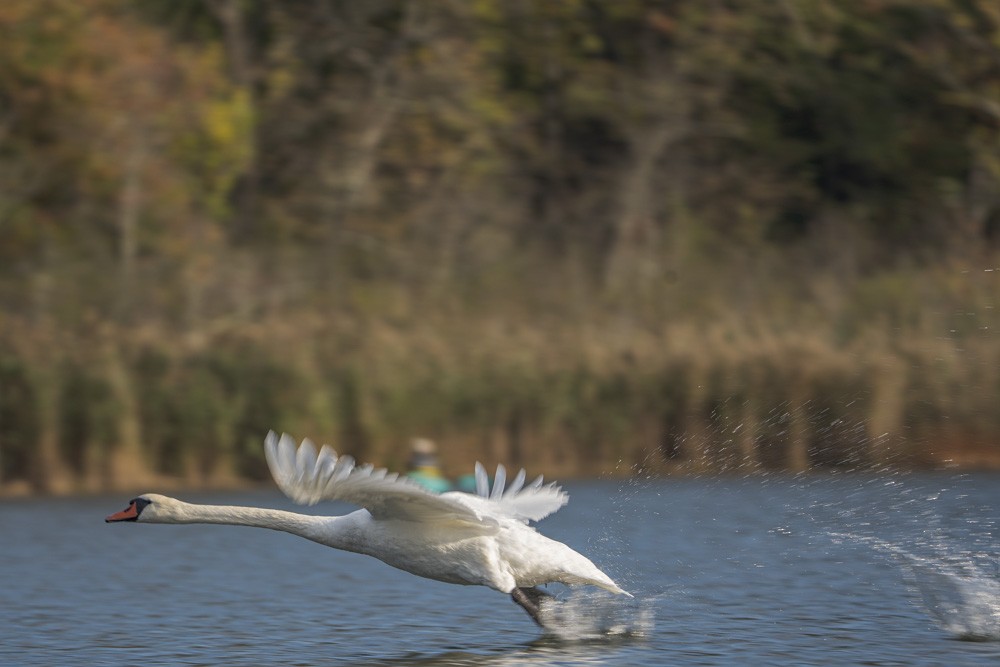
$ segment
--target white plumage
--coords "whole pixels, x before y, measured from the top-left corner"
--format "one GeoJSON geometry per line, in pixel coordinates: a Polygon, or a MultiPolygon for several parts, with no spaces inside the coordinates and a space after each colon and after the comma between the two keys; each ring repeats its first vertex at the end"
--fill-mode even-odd
{"type": "Polygon", "coordinates": [[[271,431],[265,441],[265,454],[271,472],[279,488],[290,498],[299,504],[314,505],[323,500],[340,500],[365,507],[375,519],[442,520],[462,520],[495,527],[500,519],[507,518],[524,522],[537,521],[556,511],[568,502],[568,495],[553,483],[543,486],[542,475],[525,487],[525,472],[523,468],[511,485],[505,488],[506,471],[503,465],[498,465],[491,492],[487,472],[477,461],[475,470],[478,496],[459,492],[434,494],[407,478],[369,465],[357,466],[351,456],[339,456],[326,444],[317,452],[315,445],[306,438],[296,450],[295,441],[286,433],[279,438],[271,431]]]}
{"type": "Polygon", "coordinates": [[[356,466],[352,457],[338,455],[326,444],[319,450],[307,439],[298,448],[291,437],[270,432],[264,441],[267,462],[278,487],[296,503],[312,505],[324,500],[340,500],[365,508],[341,517],[314,516],[269,509],[191,504],[156,494],[146,494],[133,500],[126,510],[108,516],[107,521],[133,521],[147,523],[213,523],[256,526],[289,532],[331,547],[370,555],[398,568],[423,577],[457,584],[484,585],[508,594],[541,625],[540,606],[544,593],[534,587],[551,582],[594,585],[615,593],[627,594],[585,557],[564,544],[545,537],[528,525],[560,509],[568,500],[568,495],[554,483],[544,484],[541,476],[526,485],[524,469],[507,486],[505,467],[498,466],[491,490],[487,473],[481,464],[476,464],[477,495],[457,492],[434,494],[409,479],[368,465],[356,466]]]}

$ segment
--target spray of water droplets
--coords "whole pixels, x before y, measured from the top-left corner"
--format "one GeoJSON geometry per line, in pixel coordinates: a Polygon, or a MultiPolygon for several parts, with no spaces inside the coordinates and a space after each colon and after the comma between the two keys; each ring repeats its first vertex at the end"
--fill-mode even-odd
{"type": "Polygon", "coordinates": [[[868,545],[877,551],[893,558],[901,567],[906,581],[916,593],[922,606],[940,628],[958,638],[975,641],[1000,641],[1000,564],[988,554],[949,550],[946,545],[938,544],[934,555],[917,555],[898,545],[867,536],[836,533],[831,537],[868,545]]]}
{"type": "Polygon", "coordinates": [[[654,628],[654,600],[650,598],[630,598],[601,591],[590,591],[575,589],[564,598],[551,598],[543,601],[541,607],[541,619],[546,632],[553,637],[562,641],[587,641],[606,639],[649,636],[654,628]]]}

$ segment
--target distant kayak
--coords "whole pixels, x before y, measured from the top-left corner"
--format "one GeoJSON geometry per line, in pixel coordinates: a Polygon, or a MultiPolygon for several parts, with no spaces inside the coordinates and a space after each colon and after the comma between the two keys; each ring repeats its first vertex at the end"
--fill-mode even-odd
{"type": "Polygon", "coordinates": [[[452,482],[442,474],[440,470],[435,467],[421,467],[407,472],[406,476],[426,489],[436,493],[443,493],[454,490],[469,493],[476,493],[476,482],[475,475],[471,474],[462,475],[452,482]]]}
{"type": "MultiPolygon", "coordinates": [[[[437,468],[424,466],[407,472],[406,476],[429,491],[436,493],[444,493],[454,489],[454,485],[446,478],[441,473],[437,468]]],[[[473,479],[473,489],[475,488],[473,479]]]]}

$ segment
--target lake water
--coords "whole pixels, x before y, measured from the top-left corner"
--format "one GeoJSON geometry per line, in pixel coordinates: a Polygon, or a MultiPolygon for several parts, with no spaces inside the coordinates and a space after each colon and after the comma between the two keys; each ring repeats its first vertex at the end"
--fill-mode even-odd
{"type": "MultiPolygon", "coordinates": [[[[543,634],[507,596],[481,588],[461,587],[419,579],[365,557],[339,552],[284,534],[238,527],[104,524],[104,515],[125,507],[128,497],[16,500],[0,502],[0,665],[824,665],[1000,665],[1000,475],[892,474],[569,482],[570,504],[541,523],[541,530],[587,554],[636,597],[631,602],[561,589],[546,614],[553,630],[543,634]]],[[[292,508],[277,492],[233,494],[180,494],[185,500],[292,508]]],[[[327,503],[309,511],[340,513],[348,508],[327,503]]]]}

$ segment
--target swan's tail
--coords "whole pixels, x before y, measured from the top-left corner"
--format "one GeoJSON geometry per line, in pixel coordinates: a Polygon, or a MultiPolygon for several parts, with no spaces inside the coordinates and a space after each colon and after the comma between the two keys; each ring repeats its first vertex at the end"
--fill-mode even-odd
{"type": "Polygon", "coordinates": [[[575,584],[593,585],[609,592],[626,596],[630,598],[634,596],[620,587],[609,577],[600,570],[594,567],[592,572],[587,576],[574,575],[566,583],[575,584]]]}
{"type": "Polygon", "coordinates": [[[630,598],[634,597],[632,594],[619,587],[614,581],[607,577],[607,582],[603,583],[594,583],[599,587],[612,593],[624,595],[630,598]]]}

